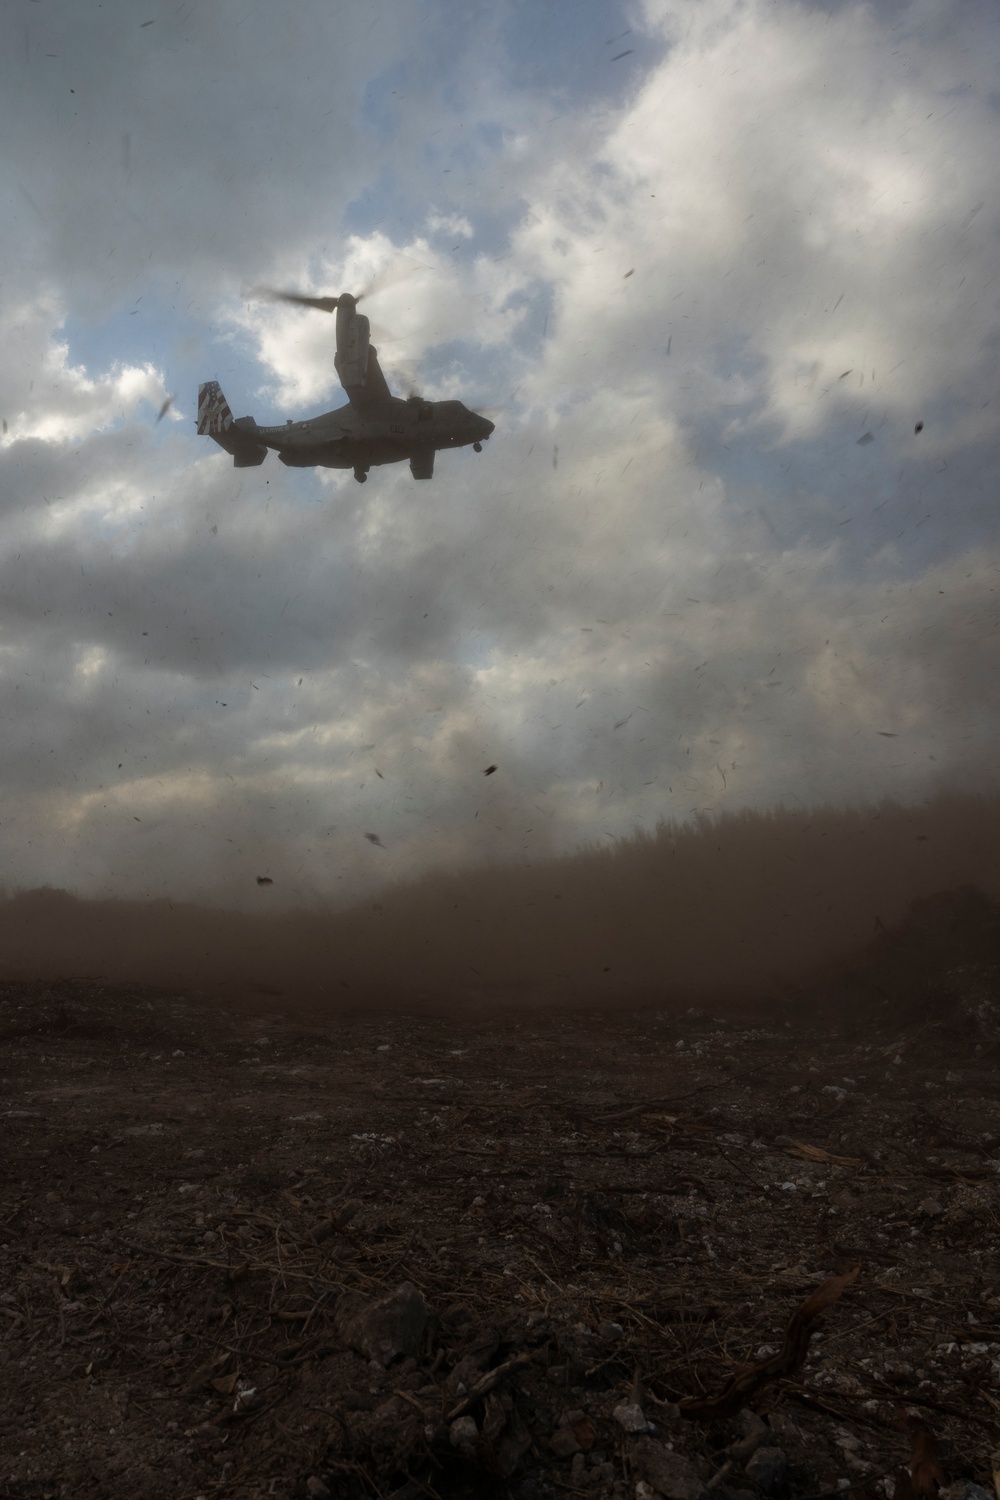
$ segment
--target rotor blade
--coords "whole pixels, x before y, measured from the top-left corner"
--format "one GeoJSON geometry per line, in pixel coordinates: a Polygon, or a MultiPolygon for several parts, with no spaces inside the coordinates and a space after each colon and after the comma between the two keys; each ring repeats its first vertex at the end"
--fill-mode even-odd
{"type": "Polygon", "coordinates": [[[339,299],[335,297],[316,297],[265,287],[257,287],[252,290],[252,295],[267,300],[285,302],[294,305],[302,306],[330,313],[337,310],[339,299]]]}
{"type": "Polygon", "coordinates": [[[389,380],[402,388],[406,398],[422,395],[421,388],[424,382],[417,361],[410,361],[391,354],[385,361],[385,371],[389,380]]]}
{"type": "Polygon", "coordinates": [[[422,272],[431,271],[433,267],[415,261],[400,252],[388,266],[376,273],[356,297],[356,301],[378,294],[399,284],[422,272]]]}

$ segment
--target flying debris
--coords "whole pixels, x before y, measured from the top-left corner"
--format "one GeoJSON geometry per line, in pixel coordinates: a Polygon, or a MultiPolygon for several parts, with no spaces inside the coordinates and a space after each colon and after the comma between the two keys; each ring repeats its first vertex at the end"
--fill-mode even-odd
{"type": "Polygon", "coordinates": [[[428,401],[414,394],[405,400],[391,394],[370,339],[370,321],[356,310],[363,293],[320,297],[259,287],[258,296],[336,315],[336,350],[334,365],[349,404],[315,417],[278,426],[261,426],[250,416],[235,419],[217,381],[200,384],[197,433],[210,436],[233,457],[235,468],[259,466],[273,448],[286,466],[352,469],[357,482],[365,483],[370,467],[408,460],[414,480],[432,479],[436,452],[470,444],[478,454],[494,429],[494,423],[468,409],[461,401],[428,401]]]}
{"type": "Polygon", "coordinates": [[[274,883],[271,877],[257,875],[256,878],[256,884],[259,886],[270,886],[274,883]]]}
{"type": "Polygon", "coordinates": [[[167,397],[159,409],[156,421],[157,425],[162,420],[174,404],[175,397],[172,395],[167,397]]]}
{"type": "Polygon", "coordinates": [[[369,842],[378,847],[385,848],[380,838],[376,833],[368,832],[364,836],[369,842]]]}
{"type": "Polygon", "coordinates": [[[865,446],[875,441],[874,435],[871,431],[867,431],[856,441],[856,445],[861,446],[865,446]]]}
{"type": "MultiPolygon", "coordinates": [[[[919,434],[923,430],[924,424],[922,420],[916,423],[914,429],[914,434],[919,434]]],[[[6,429],[6,423],[5,425],[5,431],[6,429]]]]}
{"type": "Polygon", "coordinates": [[[492,764],[483,770],[483,775],[488,777],[496,772],[498,768],[497,764],[492,764]]]}

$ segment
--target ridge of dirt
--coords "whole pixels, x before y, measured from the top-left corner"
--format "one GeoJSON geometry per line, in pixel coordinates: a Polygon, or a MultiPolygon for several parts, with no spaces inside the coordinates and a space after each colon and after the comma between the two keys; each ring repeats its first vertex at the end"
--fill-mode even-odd
{"type": "Polygon", "coordinates": [[[75,982],[0,985],[3,1150],[0,1173],[0,1495],[8,1500],[193,1497],[579,1496],[738,1500],[841,1494],[899,1500],[927,1480],[930,1452],[957,1500],[990,1483],[1000,1408],[1000,1085],[995,1071],[1000,993],[988,943],[961,946],[960,896],[943,907],[947,941],[933,939],[934,913],[875,949],[877,957],[788,1014],[747,1020],[673,1009],[268,1014],[141,987],[75,982]],[[717,1395],[747,1363],[774,1361],[794,1311],[824,1280],[861,1266],[807,1338],[805,1362],[760,1386],[725,1420],[687,1420],[678,1402],[717,1395]],[[846,1005],[848,981],[863,1001],[881,987],[880,1006],[846,1005]]]}

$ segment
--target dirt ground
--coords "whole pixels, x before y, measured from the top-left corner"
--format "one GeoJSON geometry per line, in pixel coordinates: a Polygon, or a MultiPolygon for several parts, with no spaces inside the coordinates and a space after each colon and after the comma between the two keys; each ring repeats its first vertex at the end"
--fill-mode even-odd
{"type": "Polygon", "coordinates": [[[0,985],[3,1152],[0,1233],[0,1497],[403,1497],[434,1496],[742,1497],[892,1496],[993,1493],[993,1456],[1000,1447],[1000,964],[995,913],[952,906],[923,912],[858,969],[753,1016],[651,1006],[595,1012],[527,1006],[444,1013],[304,1013],[281,1001],[244,1006],[87,980],[0,985]],[[793,1312],[828,1278],[861,1268],[818,1322],[785,1336],[793,1312]],[[699,1413],[736,1376],[735,1395],[699,1413]]]}

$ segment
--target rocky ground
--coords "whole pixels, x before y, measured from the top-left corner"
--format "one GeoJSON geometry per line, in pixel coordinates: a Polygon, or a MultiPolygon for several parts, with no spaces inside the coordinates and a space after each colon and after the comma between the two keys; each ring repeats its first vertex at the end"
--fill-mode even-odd
{"type": "Polygon", "coordinates": [[[855,969],[752,1015],[653,1007],[612,1011],[481,1008],[475,1013],[296,1013],[293,1007],[224,1008],[203,998],[73,981],[0,985],[3,1150],[0,1228],[0,1497],[274,1497],[564,1496],[740,1500],[829,1496],[992,1498],[1000,1439],[1000,973],[996,913],[967,902],[925,909],[855,969]],[[795,1310],[834,1276],[828,1308],[815,1320],[795,1310]]]}

